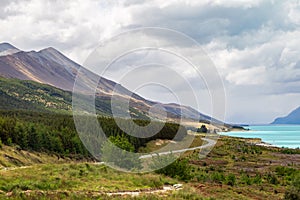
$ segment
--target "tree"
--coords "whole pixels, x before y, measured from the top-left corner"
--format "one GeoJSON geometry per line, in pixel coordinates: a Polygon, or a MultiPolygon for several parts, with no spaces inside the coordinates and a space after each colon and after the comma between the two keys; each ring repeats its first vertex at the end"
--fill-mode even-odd
{"type": "Polygon", "coordinates": [[[197,129],[197,132],[202,133],[207,133],[208,131],[208,130],[205,125],[202,125],[201,127],[197,129]]]}
{"type": "Polygon", "coordinates": [[[104,142],[101,149],[102,155],[101,160],[102,158],[102,161],[112,165],[112,166],[127,170],[130,170],[141,169],[141,162],[136,154],[134,154],[134,147],[128,140],[124,135],[118,135],[116,136],[111,136],[109,137],[109,141],[104,142]]]}
{"type": "Polygon", "coordinates": [[[170,177],[180,179],[178,180],[186,181],[190,180],[192,178],[191,171],[191,167],[189,164],[187,159],[176,159],[174,162],[175,157],[171,154],[169,155],[164,155],[160,156],[158,155],[152,158],[153,163],[152,164],[151,168],[156,169],[155,172],[161,174],[163,174],[170,177]]]}

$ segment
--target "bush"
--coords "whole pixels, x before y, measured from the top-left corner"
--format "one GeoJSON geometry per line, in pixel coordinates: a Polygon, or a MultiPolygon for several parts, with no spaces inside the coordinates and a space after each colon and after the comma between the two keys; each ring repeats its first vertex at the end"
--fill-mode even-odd
{"type": "Polygon", "coordinates": [[[288,188],[285,193],[284,200],[299,200],[300,198],[300,173],[297,173],[299,174],[295,176],[291,184],[288,188]]]}
{"type": "Polygon", "coordinates": [[[232,186],[234,186],[236,183],[236,178],[234,174],[229,174],[226,178],[226,184],[232,186]]]}
{"type": "Polygon", "coordinates": [[[138,155],[133,153],[134,151],[134,146],[130,143],[126,137],[118,135],[119,136],[110,136],[109,139],[110,141],[105,142],[102,146],[101,150],[102,154],[101,158],[103,162],[106,162],[114,166],[129,170],[135,169],[139,169],[142,167],[138,155]]]}
{"type": "Polygon", "coordinates": [[[269,173],[268,175],[267,173],[267,178],[266,176],[268,183],[275,185],[276,185],[280,182],[279,181],[276,175],[274,174],[269,173]]]}
{"type": "Polygon", "coordinates": [[[276,167],[275,171],[277,175],[282,176],[290,176],[296,172],[297,171],[296,169],[282,166],[277,166],[279,167],[276,167]]]}
{"type": "Polygon", "coordinates": [[[197,174],[196,177],[197,181],[200,182],[207,182],[209,179],[209,175],[205,172],[201,172],[197,174]]]}
{"type": "Polygon", "coordinates": [[[201,127],[197,129],[197,132],[202,133],[207,133],[208,131],[208,130],[205,125],[202,125],[201,127]]]}
{"type": "MultiPolygon", "coordinates": [[[[170,177],[180,179],[178,180],[186,181],[190,180],[193,176],[191,174],[191,167],[188,163],[188,160],[186,159],[182,159],[180,160],[178,159],[174,161],[174,162],[167,166],[162,168],[155,171],[156,173],[163,174],[170,177]]],[[[155,156],[158,158],[154,158],[154,166],[152,167],[162,166],[161,163],[167,163],[163,160],[165,159],[169,160],[170,159],[174,159],[174,158],[167,156],[163,157],[159,156],[155,156]]]]}
{"type": "Polygon", "coordinates": [[[241,182],[247,185],[251,185],[252,183],[252,181],[251,176],[250,178],[248,174],[242,174],[241,178],[241,182]]]}
{"type": "Polygon", "coordinates": [[[225,181],[225,177],[223,173],[217,172],[213,172],[210,177],[213,182],[222,183],[225,181]]]}
{"type": "Polygon", "coordinates": [[[261,184],[262,183],[262,179],[261,175],[257,174],[253,179],[253,183],[256,184],[261,184]]]}

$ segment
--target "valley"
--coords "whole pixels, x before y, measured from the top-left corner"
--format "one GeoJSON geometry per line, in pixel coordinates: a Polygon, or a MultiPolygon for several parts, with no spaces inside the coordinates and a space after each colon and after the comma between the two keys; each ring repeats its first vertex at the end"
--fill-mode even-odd
{"type": "MultiPolygon", "coordinates": [[[[167,171],[160,171],[148,173],[135,174],[120,172],[91,160],[80,159],[66,155],[59,158],[55,155],[17,149],[15,145],[10,146],[2,145],[0,153],[8,156],[2,159],[0,173],[1,177],[0,184],[0,197],[14,199],[42,199],[46,198],[57,199],[128,199],[158,199],[163,198],[174,199],[282,199],[286,194],[295,178],[299,177],[300,163],[299,150],[286,151],[279,148],[270,148],[250,145],[247,140],[228,137],[221,137],[213,150],[206,158],[199,160],[197,150],[186,152],[179,161],[167,167],[167,171]],[[149,193],[149,191],[161,190],[165,187],[171,187],[176,184],[182,184],[182,188],[169,190],[165,192],[157,192],[149,193]],[[19,159],[21,162],[17,163],[8,157],[19,159]],[[139,191],[138,195],[132,196],[135,192],[139,191]]],[[[196,138],[194,145],[201,142],[201,135],[196,138]]]]}
{"type": "MultiPolygon", "coordinates": [[[[154,121],[154,127],[163,126],[156,134],[149,137],[141,138],[126,134],[115,121],[111,106],[112,91],[117,83],[96,75],[69,59],[53,48],[47,48],[40,51],[24,52],[6,43],[0,45],[0,50],[4,49],[0,57],[0,177],[0,199],[163,199],[284,199],[290,199],[289,195],[298,195],[300,175],[300,150],[256,145],[263,142],[258,138],[252,139],[219,136],[217,132],[234,130],[247,131],[240,126],[228,124],[203,114],[188,106],[170,103],[164,104],[148,100],[122,87],[116,94],[120,101],[129,100],[129,113],[135,124],[143,127],[154,121]],[[102,157],[95,155],[86,148],[77,132],[74,122],[72,106],[72,87],[80,67],[88,80],[99,80],[95,97],[96,120],[101,126],[108,140],[122,150],[116,151],[105,143],[101,144],[101,138],[91,138],[102,157]],[[147,173],[126,173],[106,166],[103,162],[111,164],[118,163],[121,168],[135,172],[145,167],[141,160],[149,159],[151,169],[172,159],[175,154],[181,154],[179,158],[165,166],[147,173]],[[154,104],[159,104],[167,113],[167,123],[162,122],[161,109],[151,116],[147,113],[154,104]],[[122,156],[124,151],[142,154],[137,157],[115,157],[119,152],[122,156]],[[204,157],[202,151],[213,146],[215,147],[204,157]],[[147,155],[151,152],[155,152],[155,156],[147,155]]],[[[120,116],[119,121],[133,131],[128,118],[120,116]]],[[[121,106],[117,113],[127,113],[121,106]]],[[[86,98],[90,98],[92,94],[81,93],[86,98]]],[[[89,122],[91,116],[86,116],[89,122]]]]}

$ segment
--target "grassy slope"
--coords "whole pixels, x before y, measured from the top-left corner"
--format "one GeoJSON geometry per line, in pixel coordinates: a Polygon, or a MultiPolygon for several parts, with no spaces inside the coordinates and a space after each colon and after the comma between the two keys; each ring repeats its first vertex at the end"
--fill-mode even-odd
{"type": "MultiPolygon", "coordinates": [[[[287,151],[279,148],[266,148],[253,145],[244,139],[238,139],[230,137],[222,137],[218,142],[216,146],[205,159],[199,160],[197,153],[187,153],[186,155],[189,159],[190,163],[195,167],[195,174],[197,181],[204,182],[205,186],[199,188],[200,195],[214,197],[218,199],[273,199],[271,200],[282,199],[286,188],[295,173],[300,170],[300,150],[287,151]],[[230,174],[234,175],[236,179],[234,186],[228,185],[227,180],[230,174]],[[286,154],[287,152],[294,154],[286,154]]],[[[199,187],[199,183],[197,182],[192,183],[194,187],[199,187]]]]}
{"type": "MultiPolygon", "coordinates": [[[[62,90],[49,85],[38,83],[33,81],[13,79],[9,79],[0,77],[0,110],[22,110],[40,112],[71,113],[72,109],[72,92],[62,90]]],[[[111,116],[111,103],[109,98],[104,96],[98,96],[95,100],[95,107],[98,114],[105,116],[111,116]]],[[[145,114],[134,108],[130,108],[132,116],[141,119],[150,119],[145,114]]],[[[86,104],[83,101],[82,105],[86,104]]]]}
{"type": "MultiPolygon", "coordinates": [[[[189,159],[189,163],[193,168],[192,172],[193,178],[188,182],[183,184],[183,190],[175,191],[164,194],[141,195],[138,199],[240,199],[282,199],[286,188],[292,178],[290,173],[300,169],[300,155],[298,150],[290,152],[295,154],[285,154],[287,151],[275,148],[269,148],[253,146],[242,140],[226,137],[222,137],[218,142],[217,146],[213,150],[205,159],[199,161],[198,152],[187,152],[183,156],[189,159]],[[228,174],[233,174],[237,180],[233,186],[227,183],[228,174]],[[259,180],[255,177],[259,175],[259,180]]],[[[34,160],[24,164],[34,164],[28,168],[17,168],[13,170],[0,170],[0,198],[2,199],[8,195],[12,198],[38,199],[42,198],[51,199],[88,199],[92,198],[97,199],[110,199],[114,197],[107,197],[104,193],[110,191],[128,191],[162,187],[164,185],[172,184],[182,182],[175,179],[153,173],[141,174],[134,174],[119,172],[104,166],[81,162],[65,163],[66,160],[62,160],[61,163],[57,163],[57,158],[45,155],[43,164],[36,164],[34,160]]],[[[28,153],[23,152],[23,155],[18,154],[18,159],[31,160],[38,154],[32,153],[32,158],[21,158],[28,153]]],[[[17,151],[10,147],[4,147],[1,152],[12,152],[17,151]]],[[[200,142],[200,137],[196,139],[195,144],[200,142]]],[[[39,159],[44,156],[40,154],[39,159]]],[[[151,142],[151,148],[154,148],[151,142]]],[[[13,156],[14,152],[9,155],[13,156]]]]}
{"type": "MultiPolygon", "coordinates": [[[[193,167],[192,172],[194,178],[188,183],[198,195],[208,198],[223,199],[282,199],[285,191],[290,182],[295,175],[300,172],[300,150],[296,150],[276,148],[269,148],[252,145],[253,139],[247,139],[227,137],[221,137],[217,144],[207,157],[201,160],[199,158],[198,151],[192,152],[187,152],[182,156],[188,158],[189,162],[193,167]],[[230,176],[235,176],[235,182],[232,187],[228,181],[230,176]]],[[[169,143],[158,140],[149,142],[147,146],[139,150],[145,152],[153,151],[169,143]]],[[[195,139],[192,145],[201,144],[200,138],[204,136],[200,136],[195,139]]]]}
{"type": "Polygon", "coordinates": [[[36,164],[49,163],[61,163],[70,162],[71,160],[67,158],[57,157],[59,156],[54,155],[50,155],[46,153],[42,153],[32,152],[21,150],[15,147],[7,146],[3,145],[1,149],[0,150],[0,170],[8,169],[23,166],[27,166],[36,164]]]}
{"type": "Polygon", "coordinates": [[[67,112],[71,110],[71,98],[72,100],[71,92],[64,91],[48,85],[42,84],[32,81],[23,81],[15,79],[8,79],[0,77],[0,102],[1,100],[0,109],[3,110],[21,110],[44,111],[67,112]]]}

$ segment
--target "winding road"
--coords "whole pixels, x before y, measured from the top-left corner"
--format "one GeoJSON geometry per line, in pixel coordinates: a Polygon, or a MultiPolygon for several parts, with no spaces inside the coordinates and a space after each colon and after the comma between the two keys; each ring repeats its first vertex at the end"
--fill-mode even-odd
{"type": "Polygon", "coordinates": [[[208,138],[202,138],[202,140],[207,142],[208,143],[200,146],[189,148],[182,149],[178,150],[163,152],[150,154],[141,156],[138,158],[142,159],[146,158],[150,158],[154,156],[161,155],[167,155],[173,153],[182,153],[186,151],[191,151],[199,149],[202,149],[214,146],[216,143],[216,141],[208,138]]]}

